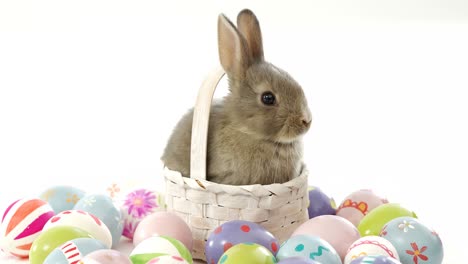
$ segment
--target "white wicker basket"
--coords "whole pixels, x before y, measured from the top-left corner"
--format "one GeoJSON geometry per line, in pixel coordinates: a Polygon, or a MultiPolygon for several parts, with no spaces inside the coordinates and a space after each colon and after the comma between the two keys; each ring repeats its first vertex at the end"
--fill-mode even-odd
{"type": "Polygon", "coordinates": [[[268,230],[281,242],[285,241],[297,227],[308,219],[307,207],[308,203],[308,184],[307,180],[308,172],[304,166],[299,177],[282,184],[234,186],[215,183],[206,180],[206,156],[209,113],[214,92],[224,73],[221,69],[211,72],[202,85],[197,98],[194,110],[191,147],[191,178],[183,177],[179,172],[164,168],[164,174],[166,186],[166,202],[168,211],[174,212],[187,222],[193,232],[193,248],[192,253],[194,259],[205,260],[205,242],[212,231],[222,223],[232,220],[245,220],[254,222],[263,226],[268,230]]]}

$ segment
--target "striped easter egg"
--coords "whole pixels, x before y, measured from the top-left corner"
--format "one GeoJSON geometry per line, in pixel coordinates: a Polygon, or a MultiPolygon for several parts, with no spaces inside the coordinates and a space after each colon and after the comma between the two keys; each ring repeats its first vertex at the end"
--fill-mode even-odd
{"type": "Polygon", "coordinates": [[[54,264],[58,263],[69,264],[77,264],[87,255],[93,252],[98,250],[107,249],[107,246],[100,241],[92,238],[77,238],[66,242],[57,248],[52,251],[45,259],[43,264],[54,264]]]}
{"type": "Polygon", "coordinates": [[[167,255],[158,257],[152,259],[148,262],[145,264],[188,264],[188,262],[184,259],[178,256],[174,256],[167,255]]]}
{"type": "Polygon", "coordinates": [[[7,252],[15,256],[24,258],[29,256],[29,251],[34,240],[39,236],[48,220],[54,216],[54,211],[48,203],[40,199],[34,199],[25,198],[16,201],[7,208],[3,215],[0,227],[0,247],[2,251],[7,252]]]}
{"type": "Polygon", "coordinates": [[[152,259],[161,256],[166,255],[177,256],[185,259],[188,263],[192,264],[193,262],[191,254],[189,250],[185,247],[183,243],[173,238],[165,236],[154,236],[144,240],[138,244],[130,254],[130,258],[133,264],[142,264],[146,263],[152,259]]]}

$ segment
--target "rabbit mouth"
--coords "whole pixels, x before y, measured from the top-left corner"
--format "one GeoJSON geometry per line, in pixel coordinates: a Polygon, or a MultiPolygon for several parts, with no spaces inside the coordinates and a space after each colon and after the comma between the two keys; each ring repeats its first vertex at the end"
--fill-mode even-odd
{"type": "Polygon", "coordinates": [[[276,141],[280,143],[289,144],[293,143],[298,140],[302,138],[302,136],[309,130],[306,128],[300,128],[288,125],[285,125],[278,135],[276,141]]]}

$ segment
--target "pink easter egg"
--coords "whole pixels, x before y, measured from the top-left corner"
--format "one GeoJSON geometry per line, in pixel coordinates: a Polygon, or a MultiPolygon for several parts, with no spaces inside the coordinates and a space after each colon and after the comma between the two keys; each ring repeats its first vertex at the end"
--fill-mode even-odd
{"type": "Polygon", "coordinates": [[[192,248],[192,233],[189,227],[183,219],[173,213],[167,212],[156,212],[146,217],[140,222],[135,231],[134,234],[133,242],[135,246],[147,238],[157,235],[167,236],[178,240],[184,244],[191,252],[192,248]]]}
{"type": "Polygon", "coordinates": [[[79,264],[106,264],[110,263],[115,264],[132,264],[128,256],[116,250],[108,249],[102,249],[93,252],[87,255],[83,258],[79,264]]]}
{"type": "Polygon", "coordinates": [[[342,260],[345,258],[348,248],[352,243],[360,238],[360,234],[357,228],[349,221],[341,217],[333,215],[322,215],[311,219],[301,225],[293,232],[292,236],[299,235],[306,235],[317,236],[328,242],[337,252],[340,256],[342,260]]]}
{"type": "Polygon", "coordinates": [[[42,231],[44,226],[48,220],[54,216],[54,212],[51,206],[46,202],[40,199],[20,199],[9,206],[4,213],[0,227],[0,247],[2,251],[7,252],[15,256],[24,258],[29,256],[29,252],[33,241],[39,236],[42,231]]]}
{"type": "Polygon", "coordinates": [[[353,225],[357,227],[364,216],[368,214],[372,210],[377,207],[385,203],[388,203],[388,201],[374,193],[372,190],[367,189],[363,189],[352,193],[346,197],[339,207],[336,214],[338,216],[340,216],[350,221],[353,225]]]}
{"type": "Polygon", "coordinates": [[[190,264],[186,260],[181,257],[177,256],[165,255],[164,256],[160,256],[152,259],[148,262],[145,264],[190,264]]]}

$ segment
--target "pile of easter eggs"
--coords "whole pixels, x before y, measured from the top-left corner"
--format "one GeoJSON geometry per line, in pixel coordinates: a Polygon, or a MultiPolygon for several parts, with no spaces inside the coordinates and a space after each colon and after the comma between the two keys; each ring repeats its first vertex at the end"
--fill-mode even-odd
{"type": "MultiPolygon", "coordinates": [[[[89,194],[71,186],[56,186],[42,192],[37,198],[24,198],[11,203],[4,212],[0,228],[0,250],[20,258],[28,258],[31,264],[71,263],[76,264],[143,264],[147,263],[170,264],[192,264],[192,232],[184,220],[174,213],[166,212],[161,193],[143,188],[132,191],[121,197],[104,194],[89,194]],[[132,241],[134,247],[129,255],[115,250],[122,239],[132,241]]],[[[338,206],[319,187],[309,187],[309,220],[299,226],[286,241],[279,241],[269,231],[259,224],[242,220],[233,220],[221,224],[211,232],[206,242],[205,253],[207,264],[362,264],[366,263],[385,264],[441,264],[443,259],[443,247],[439,235],[418,219],[415,213],[395,203],[391,203],[369,190],[359,190],[350,194],[338,206]]]]}

